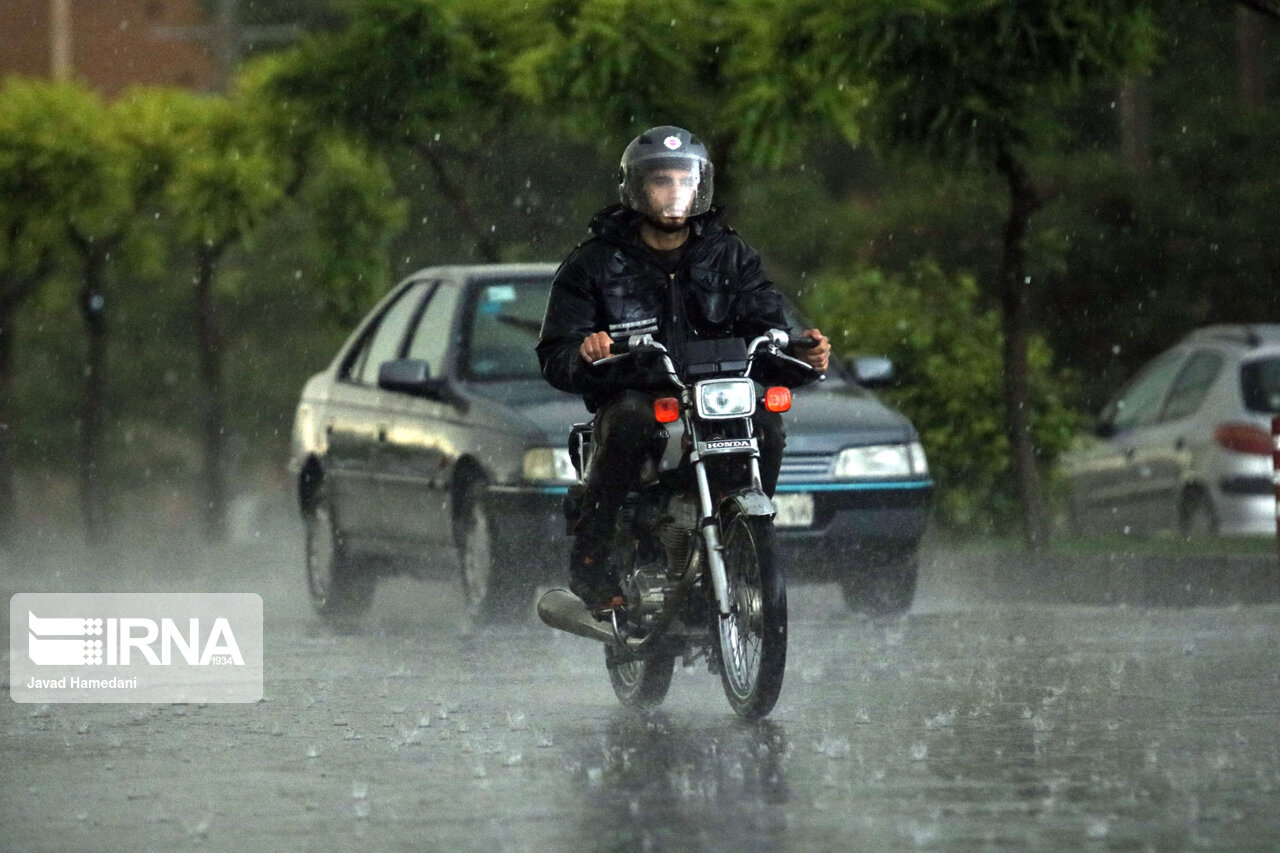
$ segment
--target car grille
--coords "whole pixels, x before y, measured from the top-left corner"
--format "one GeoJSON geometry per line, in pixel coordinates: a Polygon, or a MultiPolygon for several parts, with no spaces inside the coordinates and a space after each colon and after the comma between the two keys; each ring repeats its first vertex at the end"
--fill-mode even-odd
{"type": "Polygon", "coordinates": [[[787,453],[783,456],[780,475],[780,481],[825,478],[830,476],[834,459],[834,455],[822,453],[798,454],[787,453]]]}

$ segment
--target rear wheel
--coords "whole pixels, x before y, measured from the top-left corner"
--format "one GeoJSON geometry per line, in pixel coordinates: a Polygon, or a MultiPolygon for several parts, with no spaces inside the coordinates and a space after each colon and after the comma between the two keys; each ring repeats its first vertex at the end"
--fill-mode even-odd
{"type": "Polygon", "coordinates": [[[322,494],[304,514],[305,536],[305,563],[309,595],[316,611],[328,621],[341,622],[363,615],[371,605],[377,581],[376,575],[349,554],[334,512],[329,503],[322,494]]]}
{"type": "Polygon", "coordinates": [[[787,602],[785,582],[778,563],[772,518],[742,515],[736,512],[727,517],[723,530],[723,547],[730,612],[725,619],[713,610],[712,618],[718,627],[714,649],[725,694],[736,713],[744,718],[760,718],[771,711],[780,693],[785,669],[787,640],[787,602]]]}
{"type": "Polygon", "coordinates": [[[463,593],[469,615],[477,621],[507,621],[520,618],[531,600],[536,584],[517,574],[519,567],[514,554],[507,547],[490,509],[485,479],[475,477],[464,484],[459,493],[454,521],[454,538],[458,553],[463,593]]]}
{"type": "Polygon", "coordinates": [[[673,675],[675,659],[672,655],[658,654],[639,660],[630,658],[613,646],[605,646],[606,666],[614,692],[625,707],[642,712],[652,711],[661,705],[667,695],[673,675]]]}

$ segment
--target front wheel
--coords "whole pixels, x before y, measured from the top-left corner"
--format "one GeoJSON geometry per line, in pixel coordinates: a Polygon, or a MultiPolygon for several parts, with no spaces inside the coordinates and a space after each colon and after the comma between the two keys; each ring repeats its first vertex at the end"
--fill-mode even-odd
{"type": "Polygon", "coordinates": [[[713,608],[712,618],[718,628],[714,649],[726,697],[737,714],[748,719],[763,717],[771,711],[780,693],[785,669],[787,638],[787,602],[785,580],[778,562],[772,518],[743,515],[735,512],[727,517],[723,529],[723,547],[730,611],[723,619],[713,608]]]}
{"type": "Polygon", "coordinates": [[[327,500],[320,498],[305,513],[305,555],[308,590],[312,603],[318,614],[327,621],[338,623],[349,621],[364,614],[371,605],[377,581],[376,575],[349,553],[332,507],[327,500]]]}
{"type": "Polygon", "coordinates": [[[499,522],[492,515],[488,498],[486,481],[477,477],[466,482],[459,492],[454,522],[454,537],[458,555],[463,592],[467,610],[472,619],[484,622],[517,621],[531,600],[536,585],[523,574],[514,554],[504,544],[509,540],[502,535],[499,522]]]}
{"type": "Polygon", "coordinates": [[[853,611],[879,617],[889,617],[900,616],[909,610],[914,600],[918,581],[919,565],[917,554],[913,551],[871,555],[865,558],[865,564],[861,569],[841,578],[840,584],[845,603],[853,611]]]}

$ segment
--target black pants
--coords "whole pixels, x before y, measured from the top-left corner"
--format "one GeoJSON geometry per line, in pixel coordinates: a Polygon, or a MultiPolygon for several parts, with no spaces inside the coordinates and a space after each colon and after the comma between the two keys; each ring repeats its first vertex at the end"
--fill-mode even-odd
{"type": "MultiPolygon", "coordinates": [[[[581,517],[575,528],[575,539],[571,560],[571,586],[616,586],[616,580],[601,576],[606,564],[617,514],[627,494],[639,488],[643,464],[654,444],[657,429],[653,409],[654,396],[637,391],[625,391],[607,401],[597,410],[593,433],[594,455],[586,483],[581,517]]],[[[760,450],[760,472],[764,491],[772,497],[778,479],[785,442],[785,428],[780,414],[758,408],[753,418],[754,430],[760,450]]]]}

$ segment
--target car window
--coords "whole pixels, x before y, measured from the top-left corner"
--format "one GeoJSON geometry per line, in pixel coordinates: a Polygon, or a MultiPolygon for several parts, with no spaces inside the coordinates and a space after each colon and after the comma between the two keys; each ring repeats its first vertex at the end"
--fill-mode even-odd
{"type": "Polygon", "coordinates": [[[468,323],[460,372],[468,379],[485,379],[540,378],[541,374],[535,351],[550,286],[550,278],[512,280],[486,280],[472,287],[468,301],[468,323]]]}
{"type": "Polygon", "coordinates": [[[443,374],[445,359],[449,348],[452,323],[461,291],[458,286],[440,285],[431,295],[412,334],[406,354],[406,358],[426,360],[432,377],[438,377],[443,374]]]}
{"type": "Polygon", "coordinates": [[[1190,357],[1177,376],[1165,404],[1161,420],[1172,421],[1190,416],[1198,410],[1219,374],[1224,360],[1220,354],[1212,351],[1198,351],[1190,357]]]}
{"type": "Polygon", "coordinates": [[[1272,414],[1280,414],[1280,357],[1271,357],[1246,362],[1241,365],[1241,388],[1245,407],[1251,411],[1272,414]]]}
{"type": "Polygon", "coordinates": [[[418,282],[408,288],[389,306],[385,309],[375,324],[365,335],[357,350],[347,362],[340,378],[376,387],[378,371],[382,363],[398,358],[407,328],[428,286],[427,282],[418,282]]]}
{"type": "Polygon", "coordinates": [[[1154,423],[1159,415],[1164,400],[1177,373],[1182,360],[1183,352],[1167,352],[1148,364],[1112,403],[1103,411],[1102,420],[1111,424],[1117,429],[1125,429],[1154,423]]]}

